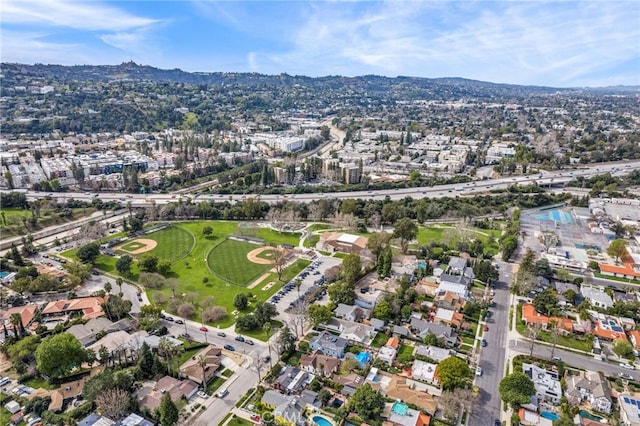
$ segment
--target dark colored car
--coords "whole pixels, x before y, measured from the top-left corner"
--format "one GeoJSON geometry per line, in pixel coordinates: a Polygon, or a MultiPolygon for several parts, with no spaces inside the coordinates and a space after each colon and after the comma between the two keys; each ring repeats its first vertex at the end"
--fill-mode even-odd
{"type": "Polygon", "coordinates": [[[226,333],[222,332],[218,332],[217,335],[221,337],[226,337],[226,333]]]}
{"type": "Polygon", "coordinates": [[[484,347],[486,347],[488,345],[487,341],[483,339],[481,342],[481,346],[484,347]]]}
{"type": "Polygon", "coordinates": [[[244,342],[245,340],[243,336],[242,336],[239,335],[235,337],[235,340],[240,342],[244,342]]]}
{"type": "Polygon", "coordinates": [[[184,321],[179,319],[174,322],[177,324],[184,324],[184,321]]]}
{"type": "Polygon", "coordinates": [[[252,340],[246,339],[245,339],[244,343],[248,344],[249,345],[254,345],[254,342],[252,340]]]}
{"type": "Polygon", "coordinates": [[[232,345],[228,344],[226,344],[225,346],[224,344],[224,349],[228,350],[229,351],[235,351],[235,349],[232,345]]]}

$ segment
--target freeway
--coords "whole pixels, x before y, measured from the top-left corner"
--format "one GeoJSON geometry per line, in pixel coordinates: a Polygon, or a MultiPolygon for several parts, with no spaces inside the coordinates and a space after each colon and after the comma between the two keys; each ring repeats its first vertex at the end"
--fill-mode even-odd
{"type": "Polygon", "coordinates": [[[478,365],[482,368],[482,375],[475,378],[475,385],[479,387],[479,400],[472,411],[469,421],[469,426],[491,425],[500,418],[502,402],[497,391],[500,380],[503,378],[505,369],[505,350],[507,342],[509,310],[509,294],[508,285],[512,273],[511,264],[504,262],[498,262],[500,274],[499,280],[494,285],[495,294],[493,298],[495,305],[491,310],[492,314],[488,321],[488,331],[482,336],[487,342],[487,346],[481,349],[478,365]]]}
{"type": "Polygon", "coordinates": [[[419,198],[436,198],[474,195],[493,190],[505,189],[514,184],[523,185],[536,183],[543,187],[562,186],[576,177],[591,177],[597,174],[606,173],[621,175],[640,168],[640,160],[592,164],[580,169],[569,171],[559,171],[547,172],[531,175],[482,180],[459,184],[449,184],[430,187],[402,188],[392,189],[346,192],[335,192],[300,194],[243,194],[130,194],[125,196],[120,192],[105,192],[97,194],[86,192],[49,193],[33,191],[27,191],[27,199],[31,200],[49,197],[63,201],[70,198],[87,201],[91,201],[94,197],[99,196],[102,201],[119,201],[123,203],[130,203],[134,207],[143,207],[152,204],[165,204],[179,200],[204,201],[226,201],[235,202],[251,198],[258,198],[262,201],[272,204],[288,200],[306,203],[316,200],[320,197],[330,199],[376,199],[381,200],[387,197],[393,200],[399,200],[406,197],[419,198]]]}

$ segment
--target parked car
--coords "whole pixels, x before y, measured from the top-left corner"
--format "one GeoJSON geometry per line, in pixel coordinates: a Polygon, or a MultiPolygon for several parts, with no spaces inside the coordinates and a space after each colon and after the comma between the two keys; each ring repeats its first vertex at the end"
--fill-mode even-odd
{"type": "Polygon", "coordinates": [[[618,376],[624,379],[629,380],[634,380],[633,376],[627,373],[620,372],[619,374],[618,372],[618,376]]]}
{"type": "Polygon", "coordinates": [[[202,398],[208,398],[209,395],[206,393],[202,391],[198,391],[197,394],[199,396],[202,398]]]}
{"type": "Polygon", "coordinates": [[[242,336],[239,335],[235,337],[235,340],[240,342],[244,342],[245,340],[243,336],[242,336]]]}
{"type": "Polygon", "coordinates": [[[254,342],[252,340],[246,339],[245,338],[244,343],[245,343],[249,345],[254,345],[254,342]]]}
{"type": "Polygon", "coordinates": [[[553,356],[552,359],[553,361],[562,362],[562,358],[558,356],[553,356]]]}
{"type": "Polygon", "coordinates": [[[477,367],[476,368],[475,375],[478,376],[482,376],[482,374],[483,372],[481,367],[479,366],[477,367]]]}
{"type": "Polygon", "coordinates": [[[228,392],[227,388],[223,388],[217,392],[217,397],[222,398],[228,394],[228,392]]]}
{"type": "Polygon", "coordinates": [[[624,368],[632,370],[636,369],[635,368],[633,365],[626,363],[620,363],[619,365],[624,368]]]}
{"type": "Polygon", "coordinates": [[[483,329],[484,332],[488,332],[489,330],[488,326],[486,324],[483,329]]]}
{"type": "Polygon", "coordinates": [[[225,346],[224,344],[224,349],[228,350],[229,351],[235,351],[235,349],[232,345],[228,344],[226,344],[225,346]]]}
{"type": "Polygon", "coordinates": [[[208,332],[208,328],[204,326],[202,326],[198,329],[203,332],[208,332]]]}
{"type": "Polygon", "coordinates": [[[221,337],[226,337],[226,333],[222,332],[218,332],[217,335],[221,337]]]}
{"type": "Polygon", "coordinates": [[[175,321],[176,324],[180,324],[180,325],[184,324],[184,321],[179,319],[175,321]]]}
{"type": "Polygon", "coordinates": [[[483,339],[481,342],[481,346],[484,347],[485,347],[489,344],[488,343],[487,341],[483,339]]]}
{"type": "Polygon", "coordinates": [[[173,317],[169,316],[166,316],[165,319],[170,322],[174,322],[175,321],[173,317]]]}

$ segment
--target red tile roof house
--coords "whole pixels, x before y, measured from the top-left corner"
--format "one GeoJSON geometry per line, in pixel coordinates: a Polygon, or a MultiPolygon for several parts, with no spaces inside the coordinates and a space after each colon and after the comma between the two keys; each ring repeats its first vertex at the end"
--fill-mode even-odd
{"type": "Polygon", "coordinates": [[[13,328],[9,321],[12,314],[18,313],[21,316],[22,324],[25,329],[29,327],[33,320],[38,310],[38,306],[34,304],[30,304],[32,305],[27,305],[9,308],[10,309],[2,309],[0,312],[0,320],[3,320],[8,331],[12,333],[13,332],[13,328]]]}
{"type": "Polygon", "coordinates": [[[637,252],[637,248],[627,247],[627,252],[621,259],[621,265],[612,265],[601,263],[599,266],[601,274],[609,276],[620,277],[628,279],[640,279],[640,264],[636,262],[636,258],[640,256],[637,252]]]}
{"type": "Polygon", "coordinates": [[[160,404],[162,398],[165,393],[169,393],[169,394],[174,402],[183,397],[187,399],[191,398],[198,391],[198,385],[191,380],[179,380],[169,376],[165,376],[158,380],[152,391],[143,396],[139,401],[140,406],[146,407],[152,413],[160,404]]]}
{"type": "Polygon", "coordinates": [[[522,307],[522,318],[527,325],[532,324],[540,324],[546,329],[549,325],[552,320],[556,322],[558,327],[563,330],[569,332],[573,331],[573,324],[571,320],[567,318],[555,317],[549,317],[541,314],[536,311],[534,306],[530,303],[524,303],[522,307]]]}
{"type": "Polygon", "coordinates": [[[49,302],[41,312],[43,318],[52,317],[59,317],[66,316],[70,317],[80,315],[86,320],[99,317],[104,315],[101,305],[108,300],[108,294],[104,298],[100,297],[89,297],[74,299],[49,302]]]}

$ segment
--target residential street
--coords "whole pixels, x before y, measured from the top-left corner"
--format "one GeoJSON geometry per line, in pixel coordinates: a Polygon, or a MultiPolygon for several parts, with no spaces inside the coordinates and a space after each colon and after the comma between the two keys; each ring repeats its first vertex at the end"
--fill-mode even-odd
{"type": "Polygon", "coordinates": [[[495,284],[495,295],[493,299],[496,304],[491,310],[492,314],[488,322],[489,331],[483,337],[489,343],[485,348],[480,347],[480,356],[478,365],[482,368],[483,372],[482,376],[476,376],[475,385],[480,388],[480,395],[468,422],[468,426],[477,426],[492,425],[495,420],[500,419],[501,408],[502,404],[498,391],[498,384],[504,375],[507,337],[509,326],[508,322],[509,314],[509,292],[508,288],[511,277],[512,266],[508,263],[498,262],[500,266],[500,279],[495,284]]]}

